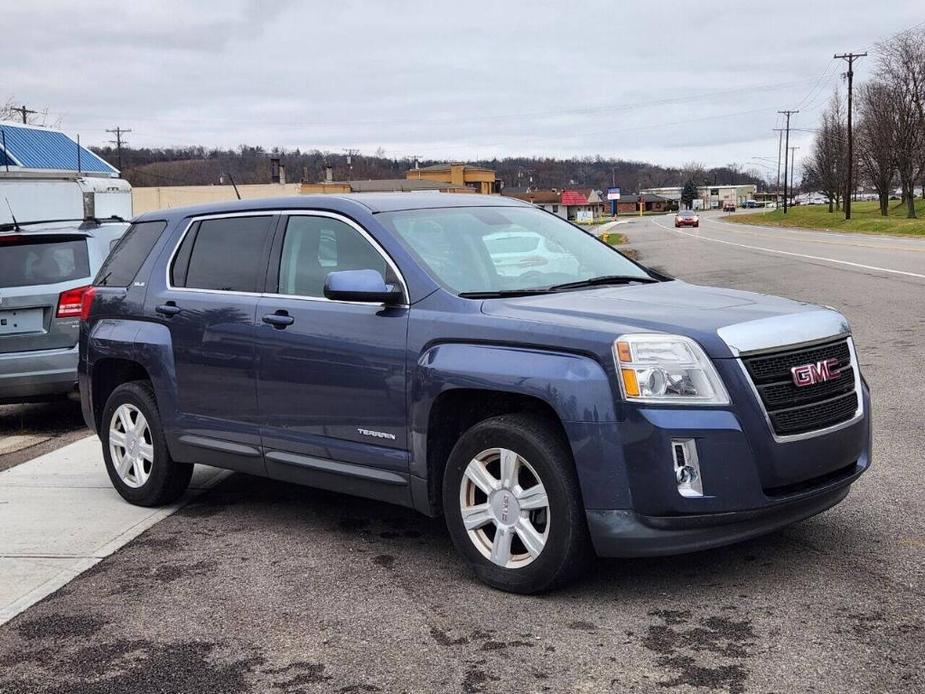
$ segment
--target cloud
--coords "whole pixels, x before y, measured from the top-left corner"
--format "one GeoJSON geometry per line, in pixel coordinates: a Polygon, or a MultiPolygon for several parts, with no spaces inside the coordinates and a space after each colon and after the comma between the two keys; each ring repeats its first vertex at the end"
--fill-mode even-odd
{"type": "Polygon", "coordinates": [[[869,3],[787,3],[772,10],[727,10],[690,1],[628,7],[623,3],[500,2],[475,6],[444,2],[387,0],[284,3],[259,1],[116,3],[88,0],[84,2],[15,3],[5,9],[5,59],[0,67],[1,98],[12,96],[34,108],[47,108],[63,129],[90,143],[107,141],[106,127],[132,127],[131,144],[233,146],[241,143],[336,150],[347,147],[448,158],[534,154],[561,156],[602,154],[677,164],[693,158],[715,165],[777,152],[776,111],[803,101],[815,107],[795,122],[811,128],[825,99],[805,101],[827,69],[819,94],[838,82],[838,68],[829,64],[834,51],[864,49],[880,38],[921,20],[917,2],[897,3],[889,13],[871,12],[869,3]]]}

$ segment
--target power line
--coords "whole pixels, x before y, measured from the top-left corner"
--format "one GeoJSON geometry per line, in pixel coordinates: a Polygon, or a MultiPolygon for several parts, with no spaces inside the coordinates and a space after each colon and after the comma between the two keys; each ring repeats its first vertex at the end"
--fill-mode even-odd
{"type": "Polygon", "coordinates": [[[117,126],[113,129],[107,129],[106,132],[115,134],[116,138],[115,140],[109,140],[109,142],[116,145],[117,149],[118,170],[122,171],[122,145],[126,144],[122,138],[123,134],[132,132],[132,129],[123,129],[117,126]]]}
{"type": "Polygon", "coordinates": [[[852,113],[853,64],[855,59],[868,56],[866,52],[856,54],[850,52],[845,54],[836,54],[833,58],[845,60],[848,64],[847,78],[848,80],[848,107],[847,120],[848,142],[847,183],[847,187],[845,195],[845,204],[844,208],[846,221],[851,219],[851,195],[854,188],[853,181],[853,148],[852,113]]]}

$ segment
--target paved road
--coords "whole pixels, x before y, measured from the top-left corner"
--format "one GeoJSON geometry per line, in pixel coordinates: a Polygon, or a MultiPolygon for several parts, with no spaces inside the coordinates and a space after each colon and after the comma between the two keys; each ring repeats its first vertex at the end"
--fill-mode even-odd
{"type": "Polygon", "coordinates": [[[386,505],[238,476],[152,529],[76,581],[0,629],[0,692],[261,692],[542,691],[925,692],[925,512],[920,479],[925,447],[925,382],[918,365],[925,362],[925,279],[886,270],[925,274],[925,244],[864,237],[743,231],[707,221],[699,232],[675,233],[668,218],[647,218],[621,228],[644,260],[688,281],[775,293],[836,306],[852,319],[864,371],[875,393],[876,463],[845,502],[832,511],[771,536],[729,548],[678,558],[599,563],[587,580],[567,590],[539,598],[511,596],[485,589],[462,569],[441,523],[386,505]],[[788,254],[753,250],[744,246],[773,247],[788,254]],[[856,243],[882,244],[884,248],[860,250],[856,243]]]}

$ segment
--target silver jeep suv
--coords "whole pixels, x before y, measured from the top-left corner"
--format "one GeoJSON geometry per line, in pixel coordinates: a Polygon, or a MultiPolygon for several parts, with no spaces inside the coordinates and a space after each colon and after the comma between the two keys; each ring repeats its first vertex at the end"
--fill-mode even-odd
{"type": "Polygon", "coordinates": [[[48,399],[75,392],[77,377],[79,319],[83,294],[128,226],[121,220],[77,220],[10,224],[0,225],[0,403],[22,402],[48,399]]]}

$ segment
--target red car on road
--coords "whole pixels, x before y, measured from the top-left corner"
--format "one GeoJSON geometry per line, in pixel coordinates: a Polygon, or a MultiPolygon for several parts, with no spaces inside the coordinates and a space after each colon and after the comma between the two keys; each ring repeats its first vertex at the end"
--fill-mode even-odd
{"type": "Polygon", "coordinates": [[[683,211],[676,214],[674,227],[679,228],[684,226],[699,227],[699,216],[692,212],[687,212],[683,211]]]}

